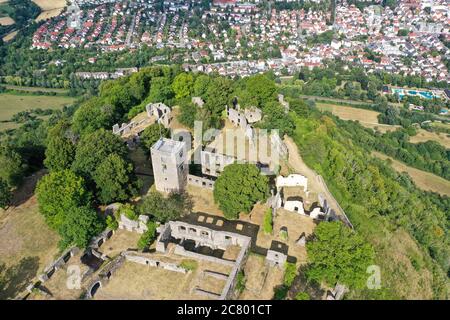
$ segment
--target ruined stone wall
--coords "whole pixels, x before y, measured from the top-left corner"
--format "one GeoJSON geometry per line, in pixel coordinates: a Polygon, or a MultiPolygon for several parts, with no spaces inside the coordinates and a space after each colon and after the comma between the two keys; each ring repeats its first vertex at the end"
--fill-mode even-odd
{"type": "MultiPolygon", "coordinates": [[[[170,221],[165,225],[160,227],[160,235],[157,241],[157,250],[165,253],[165,240],[171,237],[176,239],[187,240],[194,240],[196,245],[207,246],[213,249],[219,248],[225,250],[228,246],[237,245],[241,247],[241,249],[236,260],[232,261],[223,259],[186,250],[182,245],[175,245],[174,254],[196,259],[203,260],[224,265],[231,266],[232,268],[225,285],[220,296],[215,297],[221,299],[230,299],[234,297],[236,280],[237,275],[242,268],[248,256],[251,243],[251,238],[240,234],[224,231],[213,230],[206,227],[195,225],[180,221],[170,221]]],[[[211,294],[203,290],[196,288],[204,294],[211,294]]]]}
{"type": "Polygon", "coordinates": [[[147,105],[146,106],[146,110],[148,117],[155,116],[158,123],[160,123],[167,128],[168,127],[170,123],[172,118],[171,115],[171,109],[166,105],[162,103],[151,103],[147,105]]]}
{"type": "Polygon", "coordinates": [[[237,276],[245,264],[246,260],[247,260],[250,249],[250,245],[251,241],[249,237],[241,247],[241,250],[235,262],[232,270],[230,273],[226,283],[222,291],[220,298],[222,300],[228,300],[234,298],[236,281],[237,281],[237,276]]]}
{"type": "Polygon", "coordinates": [[[149,219],[149,217],[145,215],[140,215],[138,219],[139,220],[132,220],[126,217],[125,215],[121,214],[118,222],[119,226],[120,229],[124,229],[131,232],[136,232],[142,234],[148,230],[147,223],[149,219]]]}
{"type": "Polygon", "coordinates": [[[167,270],[181,273],[186,274],[188,271],[184,268],[178,265],[173,263],[169,263],[143,256],[128,252],[124,252],[123,254],[126,260],[129,261],[140,264],[154,267],[161,268],[167,270]]]}
{"type": "Polygon", "coordinates": [[[246,118],[244,112],[240,112],[240,111],[233,108],[228,107],[226,108],[228,119],[236,126],[240,126],[240,127],[245,129],[248,123],[246,118]]]}
{"type": "Polygon", "coordinates": [[[213,249],[221,249],[225,250],[228,246],[233,245],[244,246],[249,237],[235,233],[224,231],[217,231],[203,226],[193,225],[185,222],[179,221],[170,221],[171,236],[177,239],[188,239],[193,240],[200,245],[211,247],[213,249]]]}
{"type": "Polygon", "coordinates": [[[212,190],[214,189],[214,181],[210,179],[189,174],[187,178],[188,184],[191,185],[212,190]]]}
{"type": "Polygon", "coordinates": [[[183,246],[179,245],[175,246],[174,254],[187,257],[194,259],[202,260],[214,263],[230,266],[234,266],[234,261],[226,260],[219,258],[202,254],[197,253],[192,251],[185,250],[183,246]]]}
{"type": "Polygon", "coordinates": [[[38,277],[39,281],[44,282],[50,279],[56,271],[64,266],[69,261],[72,256],[78,253],[80,249],[76,247],[72,247],[64,251],[62,255],[55,260],[48,266],[44,269],[43,273],[38,277]]]}
{"type": "Polygon", "coordinates": [[[307,191],[308,180],[305,176],[298,174],[291,174],[286,177],[281,176],[281,175],[276,178],[276,186],[278,189],[284,187],[303,187],[305,192],[307,191]]]}
{"type": "Polygon", "coordinates": [[[201,161],[202,173],[207,175],[216,177],[219,176],[226,166],[230,164],[234,163],[235,159],[234,157],[205,150],[201,150],[201,161]]]}
{"type": "Polygon", "coordinates": [[[90,284],[86,293],[85,298],[86,299],[92,299],[94,295],[93,290],[97,283],[99,283],[99,287],[97,291],[109,281],[115,272],[115,271],[119,269],[125,261],[125,258],[122,254],[116,258],[106,265],[103,269],[99,276],[94,279],[90,284]]]}

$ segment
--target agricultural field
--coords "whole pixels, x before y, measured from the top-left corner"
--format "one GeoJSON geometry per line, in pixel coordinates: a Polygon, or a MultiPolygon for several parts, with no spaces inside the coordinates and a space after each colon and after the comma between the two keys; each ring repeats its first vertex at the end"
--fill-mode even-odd
{"type": "Polygon", "coordinates": [[[48,19],[59,15],[67,5],[67,1],[65,0],[33,0],[33,2],[37,4],[42,10],[41,14],[35,19],[35,21],[39,21],[48,19]]]}
{"type": "Polygon", "coordinates": [[[448,123],[436,122],[434,122],[430,125],[434,128],[438,130],[444,130],[442,131],[449,130],[450,130],[450,124],[448,123]]]}
{"type": "Polygon", "coordinates": [[[399,161],[378,152],[372,152],[373,155],[384,160],[390,159],[392,167],[399,172],[407,172],[411,177],[417,186],[419,188],[427,191],[431,191],[436,192],[442,195],[450,196],[450,182],[438,176],[431,173],[420,170],[409,166],[399,161]]]}
{"type": "Polygon", "coordinates": [[[365,127],[374,129],[384,133],[384,132],[396,130],[399,126],[381,124],[378,122],[378,118],[379,112],[374,111],[365,109],[351,107],[339,105],[322,103],[317,103],[317,108],[322,111],[328,111],[332,113],[343,120],[359,121],[361,125],[365,127]]]}
{"type": "Polygon", "coordinates": [[[0,17],[0,25],[7,26],[7,25],[11,25],[15,23],[13,19],[9,17],[0,17]]]}
{"type": "Polygon", "coordinates": [[[448,149],[450,149],[450,135],[445,133],[434,132],[430,132],[422,129],[420,129],[416,135],[410,137],[410,142],[413,143],[417,143],[429,141],[435,141],[439,143],[443,146],[448,149]]]}
{"type": "Polygon", "coordinates": [[[67,5],[67,1],[65,0],[31,0],[40,7],[43,11],[56,9],[59,8],[63,8],[67,5]]]}
{"type": "Polygon", "coordinates": [[[0,299],[13,298],[18,294],[24,290],[31,280],[41,272],[53,259],[58,253],[57,245],[59,238],[57,234],[47,226],[42,215],[39,212],[36,198],[33,194],[34,188],[38,179],[45,173],[41,171],[32,176],[27,178],[23,185],[15,192],[12,206],[6,210],[0,209],[0,241],[2,245],[0,248],[0,299]]]}
{"type": "Polygon", "coordinates": [[[0,0],[0,26],[6,26],[11,25],[15,23],[14,21],[10,16],[12,9],[6,2],[8,2],[4,0],[0,0]]]}
{"type": "Polygon", "coordinates": [[[16,31],[12,31],[12,32],[3,37],[3,41],[6,42],[8,42],[12,40],[18,33],[17,29],[16,31]]]}
{"type": "MultiPolygon", "coordinates": [[[[0,121],[9,121],[13,115],[19,112],[31,109],[39,108],[46,109],[61,109],[63,106],[72,104],[75,100],[75,98],[63,96],[29,95],[20,95],[5,93],[0,94],[0,121]]],[[[14,123],[8,122],[0,122],[0,131],[7,129],[14,125],[14,123]]]]}

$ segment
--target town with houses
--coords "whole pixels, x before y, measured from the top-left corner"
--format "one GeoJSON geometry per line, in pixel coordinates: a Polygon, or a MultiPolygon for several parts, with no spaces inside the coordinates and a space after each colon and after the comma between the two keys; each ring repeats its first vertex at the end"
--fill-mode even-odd
{"type": "MultiPolygon", "coordinates": [[[[72,3],[65,12],[41,25],[33,36],[31,49],[48,50],[53,47],[68,48],[96,48],[102,52],[119,51],[127,49],[134,50],[143,45],[152,47],[173,49],[189,69],[208,73],[217,72],[222,75],[241,76],[272,70],[278,74],[291,73],[304,67],[311,68],[323,66],[324,61],[338,58],[353,65],[360,65],[369,72],[384,71],[424,77],[428,81],[450,81],[450,76],[442,58],[450,56],[450,51],[442,41],[450,41],[450,11],[446,0],[400,0],[394,10],[375,4],[359,9],[353,4],[337,0],[334,13],[318,9],[281,9],[262,7],[259,1],[241,2],[237,0],[214,0],[209,7],[196,0],[188,1],[177,0],[160,2],[148,0],[131,1],[119,0],[79,0],[72,3]],[[331,42],[316,43],[310,40],[326,33],[332,33],[331,42]],[[200,12],[202,21],[208,21],[208,28],[192,22],[194,13],[200,12]],[[367,50],[373,53],[372,60],[367,54],[367,50]]],[[[168,58],[155,56],[154,61],[164,60],[168,58]]],[[[95,64],[95,56],[88,61],[95,64]]]]}

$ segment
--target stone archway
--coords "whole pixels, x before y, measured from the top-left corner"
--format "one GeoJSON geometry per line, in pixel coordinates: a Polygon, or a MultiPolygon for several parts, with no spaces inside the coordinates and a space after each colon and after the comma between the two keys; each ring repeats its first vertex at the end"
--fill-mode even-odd
{"type": "Polygon", "coordinates": [[[93,298],[96,293],[101,286],[101,282],[99,281],[98,281],[94,283],[91,287],[88,292],[89,292],[90,299],[91,298],[93,298]]]}

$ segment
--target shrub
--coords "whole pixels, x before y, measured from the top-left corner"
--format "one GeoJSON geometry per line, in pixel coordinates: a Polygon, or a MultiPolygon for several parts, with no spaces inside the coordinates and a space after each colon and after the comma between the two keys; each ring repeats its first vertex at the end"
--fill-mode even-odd
{"type": "Polygon", "coordinates": [[[277,286],[274,290],[274,300],[286,300],[284,299],[288,296],[287,295],[289,288],[283,285],[279,285],[281,286],[277,286]]]}
{"type": "Polygon", "coordinates": [[[156,232],[156,223],[152,221],[149,221],[147,225],[148,229],[140,238],[138,241],[137,246],[139,250],[143,250],[149,246],[155,240],[156,232]]]}
{"type": "Polygon", "coordinates": [[[246,283],[246,279],[245,276],[244,271],[241,270],[238,274],[237,277],[236,286],[236,290],[240,293],[242,293],[244,291],[246,283]]]}
{"type": "Polygon", "coordinates": [[[194,260],[184,260],[180,263],[180,267],[181,267],[189,271],[191,271],[196,270],[198,266],[198,262],[194,260]]]}
{"type": "Polygon", "coordinates": [[[300,292],[295,296],[295,300],[310,300],[310,295],[305,292],[300,292]]]}
{"type": "Polygon", "coordinates": [[[285,286],[290,287],[292,284],[296,276],[297,269],[296,268],[296,264],[294,263],[286,263],[285,266],[285,270],[284,279],[283,281],[285,286]]]}
{"type": "Polygon", "coordinates": [[[119,225],[117,220],[112,216],[107,216],[106,220],[106,224],[109,229],[113,230],[117,230],[119,225]]]}
{"type": "Polygon", "coordinates": [[[118,211],[118,215],[124,214],[127,218],[133,220],[137,220],[138,218],[138,214],[135,212],[134,207],[133,205],[129,204],[123,204],[125,205],[121,205],[118,211]]]}
{"type": "Polygon", "coordinates": [[[266,212],[264,216],[263,228],[265,233],[268,234],[272,234],[273,228],[273,221],[272,210],[269,208],[266,212]]]}

